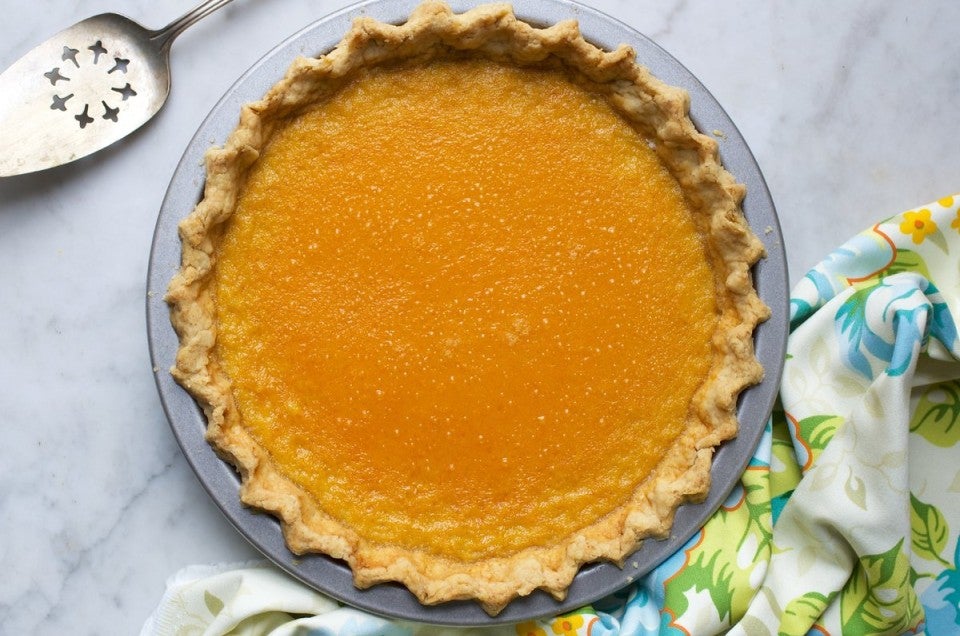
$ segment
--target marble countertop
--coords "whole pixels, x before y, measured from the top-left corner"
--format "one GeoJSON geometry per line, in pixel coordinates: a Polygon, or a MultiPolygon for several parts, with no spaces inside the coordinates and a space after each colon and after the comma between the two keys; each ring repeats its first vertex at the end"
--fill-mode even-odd
{"type": "MultiPolygon", "coordinates": [[[[196,480],[172,436],[157,397],[146,343],[144,301],[148,254],[158,208],[181,153],[209,109],[242,72],[282,39],[346,3],[341,0],[238,0],[186,32],[172,47],[173,94],[157,119],[119,145],[68,166],[0,181],[0,416],[5,446],[0,466],[0,633],[135,634],[162,594],[166,578],[184,565],[253,559],[258,555],[223,517],[196,480]]],[[[901,3],[872,1],[728,2],[593,0],[585,2],[645,33],[686,65],[726,108],[755,153],[779,211],[793,284],[834,246],[875,221],[960,190],[960,156],[956,135],[960,127],[960,40],[951,26],[960,23],[960,5],[950,0],[901,3]]],[[[90,15],[115,10],[158,28],[192,6],[193,1],[97,0],[15,2],[0,0],[0,70],[58,29],[90,15]]]]}

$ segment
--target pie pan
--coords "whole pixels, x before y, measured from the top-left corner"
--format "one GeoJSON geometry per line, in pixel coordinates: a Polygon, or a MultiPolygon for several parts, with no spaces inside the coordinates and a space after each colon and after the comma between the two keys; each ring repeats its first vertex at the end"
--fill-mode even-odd
{"type": "MultiPolygon", "coordinates": [[[[761,299],[772,309],[772,317],[755,331],[756,353],[765,370],[765,380],[741,394],[738,406],[739,436],[719,447],[712,466],[712,489],[704,502],[679,508],[669,539],[646,541],[628,560],[625,570],[607,563],[585,565],[575,578],[564,601],[559,602],[541,591],[513,601],[496,617],[489,617],[477,603],[463,600],[425,607],[401,585],[382,584],[363,591],[353,586],[352,573],[345,563],[320,555],[296,556],[287,549],[276,518],[244,507],[239,500],[240,479],[230,465],[218,458],[204,438],[206,418],[191,397],[169,375],[179,345],[163,295],[181,261],[177,225],[201,199],[204,179],[203,156],[210,144],[221,144],[236,125],[242,104],[259,99],[283,74],[297,55],[317,56],[330,50],[348,29],[354,16],[367,15],[390,24],[404,22],[419,0],[371,0],[326,17],[286,40],[247,71],[217,104],[191,140],[173,176],[159,214],[150,257],[147,302],[148,339],[161,402],[179,444],[200,481],[233,524],[256,548],[293,576],[337,600],[377,614],[434,624],[469,626],[511,623],[570,611],[613,592],[642,576],[682,546],[727,497],[748,463],[763,432],[777,394],[785,351],[788,323],[788,303],[786,261],[776,213],[759,168],[737,128],[712,96],[679,62],[642,35],[600,13],[567,0],[518,0],[512,4],[517,17],[538,26],[576,18],[585,39],[608,51],[625,42],[635,49],[638,61],[664,82],[687,89],[691,96],[691,118],[702,132],[721,131],[720,153],[723,164],[748,189],[743,208],[749,225],[765,244],[767,256],[754,267],[754,280],[761,299]]],[[[472,7],[474,3],[454,1],[449,4],[457,13],[472,7]]]]}

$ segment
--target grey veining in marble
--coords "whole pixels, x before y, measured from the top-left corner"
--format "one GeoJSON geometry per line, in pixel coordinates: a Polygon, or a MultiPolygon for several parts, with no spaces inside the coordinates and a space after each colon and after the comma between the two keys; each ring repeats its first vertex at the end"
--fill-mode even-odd
{"type": "MultiPolygon", "coordinates": [[[[185,33],[173,47],[173,92],[160,116],[122,144],[71,165],[44,173],[0,180],[0,419],[4,440],[0,472],[0,633],[134,634],[161,596],[166,577],[186,564],[243,560],[256,556],[210,502],[177,449],[156,397],[145,339],[144,302],[147,257],[157,210],[180,153],[209,109],[244,70],[278,42],[323,15],[346,5],[342,0],[238,0],[185,33]]],[[[723,104],[752,147],[779,209],[793,282],[838,243],[877,220],[960,190],[960,108],[960,40],[953,25],[960,24],[960,4],[949,0],[903,3],[871,1],[745,2],[594,0],[587,3],[648,34],[689,68],[723,104]]],[[[161,26],[192,6],[192,0],[149,1],[76,0],[72,2],[0,0],[0,69],[59,28],[98,12],[119,11],[149,26],[161,26]]]]}

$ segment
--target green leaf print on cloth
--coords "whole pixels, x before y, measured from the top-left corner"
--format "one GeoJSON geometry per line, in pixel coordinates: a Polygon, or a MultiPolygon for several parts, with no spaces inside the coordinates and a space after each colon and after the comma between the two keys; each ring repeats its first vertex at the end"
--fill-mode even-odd
{"type": "Polygon", "coordinates": [[[929,280],[930,278],[930,273],[923,258],[915,251],[910,249],[898,247],[893,261],[884,269],[879,272],[875,278],[877,280],[900,273],[907,272],[911,272],[919,274],[929,280]]]}
{"type": "Polygon", "coordinates": [[[921,395],[910,424],[910,431],[926,439],[929,443],[945,448],[953,447],[960,439],[960,382],[951,381],[937,384],[926,388],[921,395]]]}
{"type": "Polygon", "coordinates": [[[911,511],[911,541],[914,554],[921,558],[936,562],[947,567],[952,565],[941,557],[949,539],[949,529],[947,521],[942,512],[935,506],[923,502],[910,493],[911,511]]]}
{"type": "Polygon", "coordinates": [[[831,598],[817,592],[808,592],[800,597],[792,599],[783,612],[783,621],[780,626],[780,632],[789,634],[798,633],[806,633],[827,608],[831,598]]]}
{"type": "Polygon", "coordinates": [[[222,600],[208,590],[204,590],[204,602],[208,610],[213,617],[217,615],[224,609],[224,604],[222,600]]]}
{"type": "Polygon", "coordinates": [[[794,434],[797,442],[803,446],[807,452],[807,456],[803,466],[804,470],[808,469],[816,460],[832,439],[838,428],[842,425],[843,419],[834,415],[816,415],[805,418],[795,424],[794,434]]]}
{"type": "Polygon", "coordinates": [[[857,568],[844,587],[840,598],[842,622],[842,633],[862,635],[883,634],[901,634],[916,628],[922,619],[922,613],[917,595],[912,585],[909,561],[901,541],[882,554],[862,556],[857,568]]]}
{"type": "Polygon", "coordinates": [[[719,619],[729,620],[743,615],[754,592],[755,570],[768,560],[771,548],[772,527],[769,467],[764,463],[752,462],[731,495],[700,532],[696,543],[685,552],[685,565],[668,580],[665,590],[666,606],[681,616],[688,608],[690,596],[700,593],[709,594],[719,619]]]}

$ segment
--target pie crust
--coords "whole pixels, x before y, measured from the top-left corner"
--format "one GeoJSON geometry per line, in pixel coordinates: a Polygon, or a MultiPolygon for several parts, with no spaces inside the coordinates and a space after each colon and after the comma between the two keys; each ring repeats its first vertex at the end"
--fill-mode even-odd
{"type": "Polygon", "coordinates": [[[320,59],[297,59],[284,78],[260,101],[243,107],[239,125],[222,147],[209,150],[206,158],[207,176],[203,199],[181,224],[182,266],[169,285],[167,300],[181,345],[171,374],[198,400],[208,420],[207,438],[219,455],[234,465],[242,477],[241,498],[246,505],[271,512],[280,519],[288,546],[295,553],[319,552],[347,561],[360,588],[387,581],[403,582],[425,605],[456,599],[477,599],[490,614],[496,614],[512,599],[541,588],[561,600],[582,563],[604,560],[620,563],[647,537],[667,537],[677,506],[704,498],[709,489],[711,460],[716,446],[737,433],[735,410],[738,393],[761,379],[764,372],[753,353],[753,330],[770,313],[754,290],[749,268],[763,255],[763,246],[747,226],[739,206],[746,190],[719,164],[716,141],[698,132],[689,118],[687,93],[662,83],[634,61],[635,54],[627,45],[607,53],[583,40],[573,20],[538,29],[515,18],[509,5],[483,5],[458,16],[443,4],[429,2],[416,9],[405,24],[394,26],[359,17],[338,46],[320,59]],[[694,397],[683,433],[666,454],[654,474],[637,488],[631,499],[588,527],[573,530],[553,543],[475,562],[462,562],[424,552],[370,542],[319,508],[314,499],[285,475],[242,424],[229,380],[216,355],[217,323],[215,292],[211,287],[219,241],[240,197],[248,171],[284,121],[336,93],[360,69],[399,61],[420,63],[465,54],[517,65],[561,68],[575,82],[605,96],[617,112],[654,143],[657,155],[682,188],[714,271],[719,317],[712,343],[714,358],[707,378],[694,397]]]}

